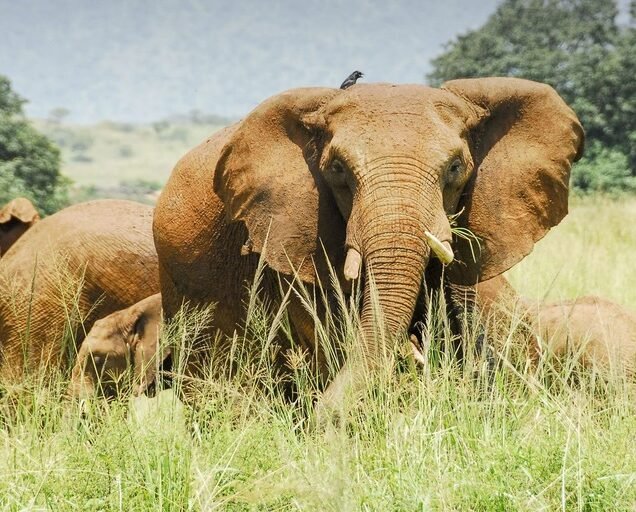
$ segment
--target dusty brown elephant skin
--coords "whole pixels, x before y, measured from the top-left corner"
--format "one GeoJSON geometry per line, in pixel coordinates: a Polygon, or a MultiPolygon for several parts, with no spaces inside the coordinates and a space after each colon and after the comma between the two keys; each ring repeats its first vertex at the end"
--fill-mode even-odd
{"type": "MultiPolygon", "coordinates": [[[[570,165],[582,153],[583,131],[574,113],[548,85],[512,78],[452,80],[438,89],[417,85],[358,84],[346,89],[312,88],[290,90],[264,101],[242,121],[217,133],[179,161],[160,197],[155,211],[154,236],[159,258],[164,311],[169,320],[184,301],[192,305],[218,304],[213,325],[230,334],[241,325],[246,282],[251,281],[261,251],[269,269],[285,276],[295,275],[306,284],[328,283],[324,253],[343,279],[374,279],[385,332],[376,331],[369,285],[364,287],[359,344],[363,356],[359,364],[348,359],[324,392],[323,407],[341,404],[343,391],[360,389],[365,371],[381,367],[386,340],[402,335],[409,327],[431,251],[448,263],[453,256],[448,243],[452,242],[455,260],[446,271],[452,283],[469,284],[498,275],[523,258],[543,235],[566,215],[570,165]],[[474,262],[468,243],[452,238],[447,215],[461,211],[458,224],[471,230],[483,240],[474,262]]],[[[297,336],[320,366],[311,323],[293,303],[288,311],[297,336]]]]}
{"type": "Polygon", "coordinates": [[[122,378],[130,367],[133,371],[133,394],[137,395],[145,391],[155,380],[155,369],[158,363],[155,359],[157,351],[162,320],[161,305],[161,295],[155,294],[126,309],[118,311],[96,321],[81,345],[72,374],[68,394],[74,397],[88,397],[98,392],[109,397],[118,393],[120,387],[126,385],[122,378]]]}
{"type": "Polygon", "coordinates": [[[634,374],[636,370],[636,315],[622,306],[606,299],[593,296],[588,296],[549,303],[542,303],[521,297],[502,275],[476,285],[477,300],[482,313],[491,320],[491,325],[500,321],[505,329],[511,329],[509,319],[514,318],[515,325],[522,320],[526,335],[528,357],[537,362],[542,355],[548,354],[558,361],[564,361],[568,356],[572,356],[584,367],[597,367],[634,374]]]}
{"type": "Polygon", "coordinates": [[[17,382],[23,377],[25,369],[34,370],[48,362],[53,367],[59,367],[75,355],[78,346],[95,320],[131,305],[159,290],[157,262],[152,236],[152,207],[132,202],[119,200],[100,200],[71,206],[40,221],[15,243],[3,258],[0,267],[0,381],[5,384],[17,382]]]}
{"type": "Polygon", "coordinates": [[[38,212],[30,201],[25,198],[16,198],[5,205],[0,211],[0,257],[2,257],[15,242],[31,227],[40,219],[38,212]]]}
{"type": "Polygon", "coordinates": [[[587,296],[572,300],[549,304],[540,307],[538,311],[537,329],[542,341],[541,345],[552,355],[561,360],[569,354],[586,367],[596,366],[618,373],[626,372],[633,375],[636,371],[636,315],[620,305],[599,297],[587,296]]]}

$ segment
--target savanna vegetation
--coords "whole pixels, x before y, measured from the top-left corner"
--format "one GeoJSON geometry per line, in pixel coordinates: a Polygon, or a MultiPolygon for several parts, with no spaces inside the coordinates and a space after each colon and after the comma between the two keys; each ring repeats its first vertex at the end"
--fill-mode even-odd
{"type": "Polygon", "coordinates": [[[24,116],[23,107],[25,100],[12,90],[9,80],[0,74],[0,205],[18,196],[25,196],[32,200],[44,213],[52,213],[66,204],[69,181],[60,171],[60,158],[59,149],[46,137],[36,130],[24,116]]]}
{"type": "MultiPolygon", "coordinates": [[[[416,368],[402,350],[387,365],[387,373],[370,384],[365,402],[351,405],[348,421],[329,431],[308,429],[315,387],[300,358],[296,377],[300,390],[298,401],[290,404],[271,390],[276,386],[266,359],[257,354],[241,354],[241,337],[235,340],[241,368],[234,379],[198,382],[197,408],[182,405],[169,390],[152,399],[76,402],[60,400],[69,376],[64,372],[52,383],[42,382],[37,374],[17,389],[6,390],[0,401],[4,425],[0,432],[0,507],[4,510],[447,510],[632,510],[636,504],[636,452],[632,443],[636,422],[636,382],[620,376],[579,369],[574,358],[558,365],[546,357],[537,370],[529,367],[516,348],[521,339],[513,327],[504,327],[496,348],[503,362],[491,377],[478,359],[461,366],[442,349],[450,341],[443,313],[431,327],[434,341],[426,371],[416,368]]],[[[525,296],[555,299],[596,292],[636,309],[636,278],[629,255],[636,247],[636,235],[624,219],[636,215],[636,201],[627,198],[616,201],[586,199],[576,203],[572,214],[540,243],[534,253],[508,274],[514,284],[525,296]]],[[[266,314],[254,295],[248,332],[267,348],[271,331],[282,321],[266,314]]],[[[200,325],[200,316],[181,321],[164,337],[184,346],[200,325]]],[[[177,362],[174,386],[181,386],[177,362]]]]}
{"type": "MultiPolygon", "coordinates": [[[[495,346],[501,362],[493,374],[484,371],[484,361],[472,358],[462,366],[445,350],[451,335],[440,305],[433,300],[430,307],[441,309],[431,326],[433,343],[426,369],[416,368],[403,345],[387,363],[387,373],[370,383],[365,401],[350,405],[348,420],[326,431],[309,429],[316,386],[298,358],[298,398],[293,404],[279,396],[266,358],[242,353],[240,371],[231,379],[199,382],[195,408],[182,404],[169,389],[152,398],[79,401],[61,400],[70,376],[65,369],[51,382],[34,373],[20,386],[0,392],[0,510],[111,511],[122,510],[528,510],[628,511],[636,509],[636,381],[624,376],[580,369],[575,358],[558,363],[545,357],[536,368],[529,366],[518,349],[523,340],[520,317],[502,327],[495,346]]],[[[636,191],[635,3],[628,23],[617,24],[615,3],[608,0],[504,0],[486,25],[455,40],[434,63],[429,79],[434,84],[459,76],[514,75],[549,82],[572,104],[586,127],[589,142],[585,158],[574,168],[571,214],[539,243],[532,254],[507,273],[512,283],[524,296],[551,301],[596,293],[636,310],[636,275],[632,255],[636,249],[636,198],[623,192],[636,191]]],[[[21,99],[0,76],[0,204],[17,195],[28,196],[47,214],[68,203],[100,196],[125,197],[151,202],[178,158],[224,122],[198,115],[144,126],[106,122],[93,126],[71,126],[62,111],[33,123],[24,118],[21,99]]],[[[269,348],[270,335],[286,318],[267,314],[253,291],[248,333],[269,348]]],[[[164,336],[163,342],[186,346],[203,319],[197,315],[179,320],[164,336]]],[[[176,390],[182,385],[177,357],[173,381],[176,390]]],[[[353,318],[343,336],[350,338],[357,325],[353,318]]],[[[237,355],[243,342],[236,338],[237,355]]]]}

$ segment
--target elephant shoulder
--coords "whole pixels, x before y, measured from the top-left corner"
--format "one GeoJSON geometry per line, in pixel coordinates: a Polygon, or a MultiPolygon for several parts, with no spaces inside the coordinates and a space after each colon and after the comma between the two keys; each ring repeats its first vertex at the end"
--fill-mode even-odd
{"type": "Polygon", "coordinates": [[[175,165],[162,196],[174,193],[178,190],[181,194],[186,189],[199,190],[206,187],[202,180],[211,182],[217,162],[220,157],[223,148],[236,129],[236,124],[221,129],[214,133],[201,143],[187,152],[175,165]]]}

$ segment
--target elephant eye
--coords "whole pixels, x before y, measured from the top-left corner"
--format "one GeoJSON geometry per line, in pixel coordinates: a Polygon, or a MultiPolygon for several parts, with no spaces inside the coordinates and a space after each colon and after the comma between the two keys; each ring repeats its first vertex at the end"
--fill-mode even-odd
{"type": "Polygon", "coordinates": [[[447,169],[447,174],[449,181],[453,181],[457,179],[462,175],[464,168],[464,164],[460,158],[456,158],[452,160],[447,169]]]}
{"type": "Polygon", "coordinates": [[[336,174],[343,174],[345,170],[345,167],[341,160],[340,160],[336,158],[332,162],[330,166],[332,172],[336,174]]]}

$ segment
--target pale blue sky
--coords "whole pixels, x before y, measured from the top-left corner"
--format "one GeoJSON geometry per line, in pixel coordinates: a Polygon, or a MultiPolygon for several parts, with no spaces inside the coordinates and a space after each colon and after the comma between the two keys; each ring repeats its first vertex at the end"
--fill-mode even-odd
{"type": "Polygon", "coordinates": [[[31,101],[26,109],[31,116],[43,116],[55,106],[69,107],[73,120],[87,122],[102,119],[148,121],[193,109],[230,116],[241,116],[267,96],[288,88],[306,85],[337,86],[354,68],[364,71],[368,81],[423,82],[431,58],[440,53],[445,43],[458,34],[481,25],[496,8],[497,0],[400,0],[390,2],[371,0],[324,0],[320,2],[277,1],[159,0],[0,0],[0,73],[9,76],[16,90],[31,101]]]}

